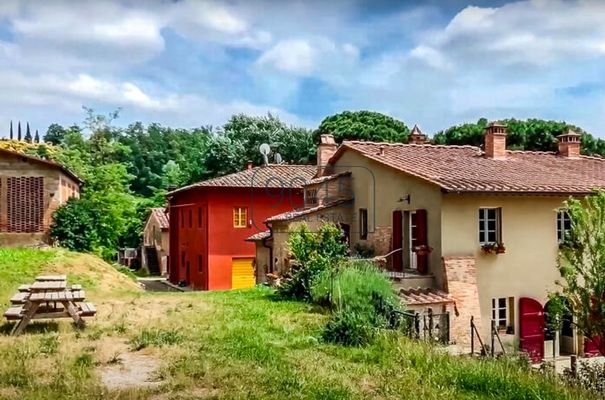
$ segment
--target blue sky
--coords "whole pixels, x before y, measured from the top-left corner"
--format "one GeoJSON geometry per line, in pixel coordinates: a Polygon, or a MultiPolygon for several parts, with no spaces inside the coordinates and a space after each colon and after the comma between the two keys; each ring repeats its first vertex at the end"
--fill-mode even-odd
{"type": "Polygon", "coordinates": [[[417,123],[428,133],[480,118],[534,117],[569,121],[605,138],[605,2],[595,0],[563,1],[556,0],[500,1],[424,1],[268,1],[136,0],[110,1],[3,1],[0,5],[0,137],[8,127],[10,120],[31,121],[32,127],[44,131],[51,122],[69,124],[83,120],[82,104],[104,113],[120,107],[122,111],[118,123],[124,125],[137,120],[181,127],[222,124],[235,112],[259,115],[271,112],[290,123],[314,128],[325,116],[345,110],[367,109],[383,112],[405,121],[410,126],[417,123]]]}

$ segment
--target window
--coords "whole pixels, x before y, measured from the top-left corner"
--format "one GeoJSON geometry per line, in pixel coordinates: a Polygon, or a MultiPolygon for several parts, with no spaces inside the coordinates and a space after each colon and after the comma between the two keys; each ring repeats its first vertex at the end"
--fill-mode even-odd
{"type": "Polygon", "coordinates": [[[188,217],[189,223],[189,228],[191,229],[193,225],[192,209],[189,209],[188,217]]]}
{"type": "Polygon", "coordinates": [[[359,209],[359,221],[360,239],[365,240],[367,239],[368,233],[368,222],[367,209],[359,209]]]}
{"type": "Polygon", "coordinates": [[[317,205],[318,203],[317,193],[317,189],[308,189],[306,192],[306,196],[307,204],[310,205],[317,205]]]}
{"type": "Polygon", "coordinates": [[[247,227],[247,208],[243,207],[235,207],[233,211],[233,227],[236,228],[243,228],[247,227]]]}
{"type": "Polygon", "coordinates": [[[492,243],[501,243],[501,208],[479,208],[479,240],[481,244],[492,243]]]}
{"type": "Polygon", "coordinates": [[[202,226],[202,209],[200,208],[198,208],[198,228],[201,228],[202,226]]]}
{"type": "Polygon", "coordinates": [[[569,215],[566,210],[559,210],[557,213],[557,239],[560,244],[564,241],[566,233],[571,229],[571,220],[569,215]]]}
{"type": "Polygon", "coordinates": [[[183,209],[179,210],[179,211],[181,223],[181,228],[184,228],[185,223],[184,222],[184,210],[183,209]]]}
{"type": "Polygon", "coordinates": [[[514,322],[514,297],[503,298],[498,298],[492,299],[492,320],[495,321],[496,328],[499,330],[506,330],[506,334],[514,334],[513,326],[514,322]]]}

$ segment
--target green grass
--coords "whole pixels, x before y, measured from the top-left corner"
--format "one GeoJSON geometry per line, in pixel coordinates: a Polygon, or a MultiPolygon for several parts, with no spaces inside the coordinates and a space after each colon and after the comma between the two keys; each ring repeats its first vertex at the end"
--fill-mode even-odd
{"type": "MultiPolygon", "coordinates": [[[[132,281],[116,279],[115,285],[97,281],[92,298],[100,314],[84,331],[76,331],[67,321],[42,329],[34,329],[17,338],[0,335],[0,399],[52,400],[141,399],[190,399],[201,398],[224,399],[490,399],[589,399],[583,393],[571,391],[560,384],[531,371],[515,360],[482,360],[450,356],[432,347],[405,339],[392,333],[381,333],[369,346],[354,348],[326,344],[319,338],[329,315],[309,304],[277,300],[271,290],[264,288],[225,292],[197,293],[140,293],[131,288],[132,281]],[[99,368],[119,364],[123,354],[154,356],[158,363],[157,377],[163,382],[160,387],[148,389],[108,390],[102,386],[99,377],[99,368]]],[[[56,253],[53,260],[35,252],[27,256],[31,271],[21,271],[31,278],[42,269],[30,260],[56,265],[57,260],[73,261],[74,256],[56,253]]],[[[5,260],[0,273],[0,282],[11,267],[5,260]]],[[[16,288],[6,283],[2,293],[11,294],[16,288]]],[[[75,276],[94,276],[100,272],[94,270],[92,275],[85,275],[80,268],[75,276]]],[[[12,285],[25,281],[11,274],[12,285]]]]}

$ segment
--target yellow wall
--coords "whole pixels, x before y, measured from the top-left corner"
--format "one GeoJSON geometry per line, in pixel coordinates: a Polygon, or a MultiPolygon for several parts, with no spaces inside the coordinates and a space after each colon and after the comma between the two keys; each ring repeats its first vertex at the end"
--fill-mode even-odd
{"type": "Polygon", "coordinates": [[[476,269],[480,303],[484,334],[488,336],[491,317],[491,298],[514,297],[515,335],[519,335],[518,303],[520,297],[532,297],[544,304],[549,292],[555,289],[555,282],[560,276],[556,268],[558,248],[556,225],[556,209],[561,207],[564,197],[459,195],[445,194],[443,198],[442,253],[446,256],[474,256],[476,260],[476,269]],[[478,230],[479,222],[478,209],[482,207],[502,207],[502,239],[506,249],[505,254],[483,254],[480,247],[478,230]]]}
{"type": "MultiPolygon", "coordinates": [[[[348,170],[352,172],[352,186],[354,195],[353,214],[354,220],[351,224],[351,243],[364,242],[360,238],[359,233],[358,210],[365,207],[368,211],[368,242],[378,242],[387,234],[389,244],[392,222],[392,211],[397,210],[408,211],[420,209],[427,209],[428,241],[429,246],[433,248],[429,262],[429,272],[435,275],[437,282],[441,282],[441,191],[438,187],[416,178],[397,171],[361,156],[353,151],[347,151],[335,163],[336,172],[348,170]],[[398,201],[410,194],[410,205],[405,201],[398,201]]],[[[383,255],[384,249],[380,249],[381,245],[376,243],[377,255],[383,255]]]]}

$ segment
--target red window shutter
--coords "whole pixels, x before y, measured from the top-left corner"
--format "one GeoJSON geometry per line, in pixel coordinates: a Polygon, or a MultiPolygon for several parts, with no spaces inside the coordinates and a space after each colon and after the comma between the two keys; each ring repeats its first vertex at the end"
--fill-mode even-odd
{"type": "Polygon", "coordinates": [[[403,259],[402,246],[403,242],[402,231],[403,227],[402,226],[402,211],[398,210],[394,210],[392,214],[392,250],[400,250],[393,253],[392,258],[392,267],[394,271],[403,271],[403,259]]]}
{"type": "MultiPolygon", "coordinates": [[[[424,208],[416,211],[416,246],[428,246],[427,219],[427,212],[424,208]]],[[[424,274],[428,272],[428,267],[429,253],[425,251],[417,253],[417,268],[418,272],[424,274]]]]}

